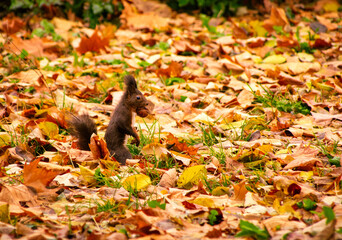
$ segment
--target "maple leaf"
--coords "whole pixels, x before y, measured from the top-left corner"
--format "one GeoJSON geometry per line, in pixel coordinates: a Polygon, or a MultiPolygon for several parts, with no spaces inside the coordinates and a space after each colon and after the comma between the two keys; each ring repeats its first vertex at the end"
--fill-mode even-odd
{"type": "Polygon", "coordinates": [[[105,51],[106,51],[106,47],[110,46],[109,45],[109,39],[104,37],[99,36],[97,27],[91,36],[92,37],[89,37],[85,36],[81,38],[81,41],[79,45],[76,49],[80,54],[83,54],[89,51],[91,52],[95,52],[99,53],[101,49],[105,51]]]}
{"type": "Polygon", "coordinates": [[[171,61],[170,66],[169,64],[168,68],[160,69],[158,69],[155,71],[158,77],[181,77],[181,75],[183,68],[183,64],[179,62],[173,61],[171,61]]]}

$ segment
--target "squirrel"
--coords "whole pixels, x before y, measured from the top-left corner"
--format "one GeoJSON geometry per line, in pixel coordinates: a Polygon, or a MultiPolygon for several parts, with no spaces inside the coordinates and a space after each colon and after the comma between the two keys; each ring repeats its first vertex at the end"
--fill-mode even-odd
{"type": "MultiPolygon", "coordinates": [[[[135,113],[141,117],[145,117],[151,113],[149,109],[153,108],[153,103],[145,98],[145,96],[138,90],[136,81],[134,77],[130,75],[126,75],[124,78],[124,82],[126,86],[125,90],[111,117],[109,124],[104,137],[107,144],[108,149],[110,153],[120,164],[125,165],[127,159],[133,158],[131,154],[125,145],[125,139],[126,135],[134,136],[136,145],[139,146],[140,140],[135,128],[132,127],[135,113]]],[[[80,149],[85,150],[90,150],[89,145],[91,136],[93,133],[97,134],[97,129],[94,120],[87,114],[77,116],[73,116],[69,122],[70,129],[70,133],[77,138],[80,149]]]]}

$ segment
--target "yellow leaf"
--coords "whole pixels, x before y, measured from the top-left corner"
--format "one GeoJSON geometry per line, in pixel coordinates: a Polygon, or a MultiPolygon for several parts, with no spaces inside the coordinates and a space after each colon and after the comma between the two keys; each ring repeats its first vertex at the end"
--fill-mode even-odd
{"type": "Polygon", "coordinates": [[[138,191],[136,190],[141,190],[146,188],[151,184],[151,180],[149,176],[142,174],[137,174],[125,178],[122,182],[123,187],[128,191],[134,189],[132,190],[138,191]]]}
{"type": "Polygon", "coordinates": [[[312,54],[310,54],[302,52],[303,53],[299,53],[297,54],[299,58],[302,62],[313,62],[315,58],[314,57],[312,54]]]}
{"type": "Polygon", "coordinates": [[[311,84],[316,88],[320,90],[326,91],[330,91],[334,90],[334,87],[332,86],[330,86],[326,84],[320,83],[316,81],[311,81],[311,84]]]}
{"type": "Polygon", "coordinates": [[[118,169],[120,164],[116,161],[108,160],[100,159],[100,163],[102,164],[103,168],[108,169],[114,170],[112,169],[118,169]]]}
{"type": "Polygon", "coordinates": [[[196,122],[203,123],[208,125],[212,124],[215,120],[209,116],[205,113],[202,113],[198,115],[194,118],[188,121],[192,122],[196,122]]]}
{"type": "Polygon", "coordinates": [[[217,188],[213,189],[212,194],[214,196],[219,196],[227,194],[229,194],[229,192],[230,192],[228,187],[224,187],[218,186],[220,187],[215,187],[217,188]]]}
{"type": "Polygon", "coordinates": [[[275,40],[269,40],[265,43],[265,46],[272,47],[278,46],[277,45],[277,41],[275,40]]]}
{"type": "Polygon", "coordinates": [[[219,125],[219,127],[220,127],[224,130],[228,130],[233,129],[240,128],[245,124],[245,120],[239,120],[241,121],[231,122],[227,124],[224,123],[219,125]]]}
{"type": "Polygon", "coordinates": [[[178,187],[189,189],[194,185],[198,184],[199,180],[204,178],[205,180],[207,176],[207,171],[204,165],[198,165],[196,166],[190,167],[184,170],[184,171],[180,177],[179,178],[177,182],[178,187]]]}
{"type": "Polygon", "coordinates": [[[273,55],[266,57],[263,61],[263,63],[276,64],[280,64],[286,62],[286,58],[284,56],[280,55],[273,55]]]}
{"type": "Polygon", "coordinates": [[[258,56],[253,56],[251,57],[254,63],[262,63],[262,58],[258,56]]]}
{"type": "Polygon", "coordinates": [[[8,133],[4,132],[1,132],[0,135],[0,147],[3,147],[9,145],[11,142],[11,137],[8,133]]]}
{"type": "Polygon", "coordinates": [[[288,154],[290,152],[289,149],[280,149],[279,151],[275,152],[275,155],[286,154],[288,154]]]}
{"type": "Polygon", "coordinates": [[[273,152],[273,146],[271,145],[263,145],[259,147],[255,150],[259,150],[261,153],[266,154],[270,152],[273,152]]]}
{"type": "Polygon", "coordinates": [[[209,198],[208,198],[201,197],[197,198],[193,200],[189,201],[190,202],[195,204],[200,205],[205,207],[214,208],[215,206],[214,200],[209,198]]]}
{"type": "Polygon", "coordinates": [[[323,7],[326,12],[337,12],[340,6],[338,2],[329,2],[327,3],[323,6],[323,7]]]}
{"type": "Polygon", "coordinates": [[[50,138],[55,138],[53,137],[58,136],[59,130],[58,126],[55,123],[47,121],[45,121],[40,123],[39,122],[38,127],[41,129],[42,133],[50,138]]]}
{"type": "Polygon", "coordinates": [[[308,172],[301,171],[299,175],[300,178],[305,181],[309,181],[312,180],[313,175],[313,171],[306,171],[308,172]]]}
{"type": "Polygon", "coordinates": [[[263,22],[257,21],[259,20],[253,20],[255,21],[250,21],[249,24],[254,30],[254,32],[255,32],[257,36],[261,37],[265,37],[268,32],[263,26],[263,22]]]}
{"type": "Polygon", "coordinates": [[[285,213],[290,213],[294,216],[299,219],[303,218],[302,217],[298,212],[296,212],[292,206],[296,204],[299,201],[295,200],[284,200],[284,201],[281,206],[280,200],[277,197],[273,203],[273,207],[279,214],[280,215],[287,214],[285,213]]]}
{"type": "Polygon", "coordinates": [[[84,167],[81,165],[79,165],[80,171],[81,174],[86,183],[90,184],[88,185],[92,185],[96,184],[96,181],[94,177],[95,173],[95,171],[91,170],[88,168],[84,167]]]}
{"type": "Polygon", "coordinates": [[[164,156],[168,154],[169,151],[165,148],[165,146],[159,143],[152,143],[143,147],[141,151],[144,155],[153,155],[158,159],[159,159],[164,156]]]}
{"type": "Polygon", "coordinates": [[[2,222],[9,223],[10,219],[9,204],[5,202],[0,202],[0,221],[2,222]]]}

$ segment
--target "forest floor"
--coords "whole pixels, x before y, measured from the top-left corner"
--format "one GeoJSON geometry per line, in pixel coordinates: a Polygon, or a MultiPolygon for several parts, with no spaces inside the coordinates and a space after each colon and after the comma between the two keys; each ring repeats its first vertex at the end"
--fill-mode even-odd
{"type": "Polygon", "coordinates": [[[26,23],[23,18],[10,15],[1,19],[0,92],[1,145],[0,200],[0,239],[214,239],[342,239],[342,148],[341,143],[342,129],[342,17],[341,6],[335,1],[318,1],[315,6],[294,5],[290,6],[269,5],[257,10],[239,8],[237,16],[229,18],[213,18],[174,12],[165,5],[154,2],[134,0],[132,4],[125,4],[120,20],[122,24],[118,29],[115,24],[103,23],[92,29],[70,14],[67,19],[56,16],[50,19],[36,14],[26,23]],[[139,88],[154,105],[153,113],[145,118],[136,117],[135,123],[141,142],[137,148],[130,138],[127,145],[133,156],[125,166],[120,166],[113,156],[108,156],[103,138],[111,115],[123,92],[123,77],[130,73],[137,79],[139,88]],[[92,151],[80,151],[75,140],[69,133],[68,119],[71,114],[88,113],[98,126],[98,135],[92,138],[92,151]]]}

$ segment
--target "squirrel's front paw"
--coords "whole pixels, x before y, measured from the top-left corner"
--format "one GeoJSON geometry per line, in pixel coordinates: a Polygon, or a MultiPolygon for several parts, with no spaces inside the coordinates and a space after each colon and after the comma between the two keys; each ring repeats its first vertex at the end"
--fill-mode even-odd
{"type": "Polygon", "coordinates": [[[138,138],[134,138],[133,140],[132,138],[131,144],[135,144],[137,146],[141,145],[140,144],[140,139],[138,138]]]}

